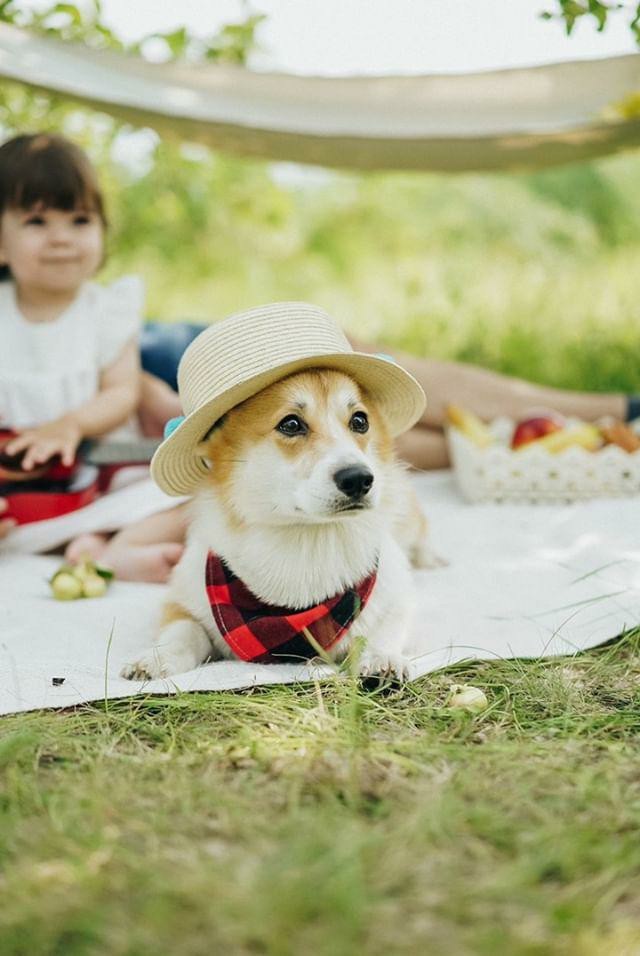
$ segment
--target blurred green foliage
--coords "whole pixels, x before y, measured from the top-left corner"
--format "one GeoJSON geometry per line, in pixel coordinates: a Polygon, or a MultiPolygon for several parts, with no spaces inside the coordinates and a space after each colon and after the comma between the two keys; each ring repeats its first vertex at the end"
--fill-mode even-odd
{"type": "MultiPolygon", "coordinates": [[[[209,321],[236,309],[276,299],[308,299],[330,308],[353,334],[417,352],[470,361],[553,384],[596,389],[640,390],[640,363],[638,359],[640,244],[640,160],[634,155],[614,157],[598,163],[523,175],[350,174],[316,171],[226,157],[200,147],[159,140],[151,131],[139,132],[105,115],[84,110],[61,98],[5,82],[0,85],[0,125],[5,137],[19,131],[46,129],[64,132],[85,147],[101,172],[112,224],[105,278],[134,270],[147,280],[149,314],[163,319],[196,318],[209,321]]],[[[120,40],[103,24],[100,5],[57,4],[36,14],[18,0],[0,1],[0,20],[98,46],[125,49],[120,40]]],[[[246,19],[203,41],[180,31],[141,40],[126,50],[143,54],[147,42],[163,43],[166,57],[213,58],[244,62],[256,43],[260,20],[248,10],[246,19]]]]}
{"type": "Polygon", "coordinates": [[[620,10],[629,17],[628,26],[639,44],[640,42],[640,3],[634,2],[603,2],[603,0],[555,0],[559,9],[555,11],[543,11],[541,15],[544,19],[558,19],[564,22],[567,34],[571,35],[577,22],[584,18],[595,23],[596,27],[600,33],[604,30],[612,15],[619,15],[620,10]]]}

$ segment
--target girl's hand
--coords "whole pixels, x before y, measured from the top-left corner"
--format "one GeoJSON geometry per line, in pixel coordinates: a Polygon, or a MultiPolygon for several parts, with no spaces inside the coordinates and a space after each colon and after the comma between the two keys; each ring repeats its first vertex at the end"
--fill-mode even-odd
{"type": "Polygon", "coordinates": [[[6,519],[2,517],[7,508],[7,504],[5,499],[0,498],[0,539],[5,538],[16,525],[16,521],[11,518],[6,519]]]}
{"type": "Polygon", "coordinates": [[[60,455],[63,465],[71,466],[74,460],[75,452],[83,437],[80,427],[70,418],[64,418],[49,423],[38,428],[26,430],[6,445],[5,450],[7,454],[12,455],[26,450],[21,466],[22,470],[29,471],[36,465],[47,462],[56,455],[60,455]]]}

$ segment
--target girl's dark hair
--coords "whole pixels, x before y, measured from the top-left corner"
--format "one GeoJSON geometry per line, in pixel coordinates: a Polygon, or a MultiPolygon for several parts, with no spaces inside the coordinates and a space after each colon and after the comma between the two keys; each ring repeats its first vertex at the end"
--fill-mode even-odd
{"type": "MultiPolygon", "coordinates": [[[[108,225],[102,196],[95,171],[85,153],[74,143],[59,135],[43,133],[16,136],[0,146],[0,216],[8,209],[30,209],[37,205],[69,211],[79,209],[97,213],[104,227],[108,225]]],[[[9,267],[0,265],[0,282],[10,276],[9,267]]]]}

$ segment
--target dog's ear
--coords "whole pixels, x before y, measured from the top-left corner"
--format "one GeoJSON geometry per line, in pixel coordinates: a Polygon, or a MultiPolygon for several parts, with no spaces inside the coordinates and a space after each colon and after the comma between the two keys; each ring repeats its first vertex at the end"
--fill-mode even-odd
{"type": "Polygon", "coordinates": [[[209,440],[208,438],[195,445],[194,454],[198,457],[208,462],[212,462],[212,454],[209,440]]]}
{"type": "Polygon", "coordinates": [[[226,415],[223,415],[215,422],[207,432],[202,440],[195,446],[195,454],[205,460],[210,462],[213,460],[212,455],[212,447],[213,443],[211,440],[212,436],[221,428],[225,421],[226,415]]]}

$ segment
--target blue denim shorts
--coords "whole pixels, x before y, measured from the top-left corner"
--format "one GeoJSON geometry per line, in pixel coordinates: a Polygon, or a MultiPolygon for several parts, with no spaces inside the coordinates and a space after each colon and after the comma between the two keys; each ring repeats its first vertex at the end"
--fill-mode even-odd
{"type": "Polygon", "coordinates": [[[140,346],[142,369],[160,378],[177,391],[177,368],[183,353],[192,340],[207,326],[189,322],[173,323],[155,322],[151,321],[144,324],[141,336],[140,346]]]}

